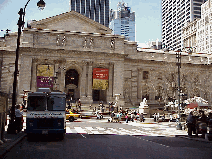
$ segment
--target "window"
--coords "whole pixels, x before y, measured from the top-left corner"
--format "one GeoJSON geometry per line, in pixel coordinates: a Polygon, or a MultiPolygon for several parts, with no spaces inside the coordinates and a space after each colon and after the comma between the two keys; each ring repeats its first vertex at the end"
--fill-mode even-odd
{"type": "Polygon", "coordinates": [[[47,98],[44,96],[29,96],[28,99],[27,109],[31,111],[42,111],[46,110],[46,102],[47,98]]]}
{"type": "Polygon", "coordinates": [[[143,71],[143,78],[144,80],[149,78],[148,77],[149,72],[147,71],[143,71]]]}

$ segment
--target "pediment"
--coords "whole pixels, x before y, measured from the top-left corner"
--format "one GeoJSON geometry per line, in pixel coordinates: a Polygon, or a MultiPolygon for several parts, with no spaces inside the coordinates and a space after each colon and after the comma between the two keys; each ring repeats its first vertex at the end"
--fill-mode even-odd
{"type": "Polygon", "coordinates": [[[74,11],[70,11],[70,12],[63,13],[55,16],[40,20],[41,21],[35,21],[30,24],[31,28],[43,29],[56,30],[72,31],[81,32],[96,33],[111,34],[112,32],[113,31],[109,28],[79,13],[74,11]]]}

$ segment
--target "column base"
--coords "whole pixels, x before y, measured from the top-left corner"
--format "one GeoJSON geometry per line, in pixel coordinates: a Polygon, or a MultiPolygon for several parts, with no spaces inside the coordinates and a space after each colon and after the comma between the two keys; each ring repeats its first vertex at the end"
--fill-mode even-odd
{"type": "Polygon", "coordinates": [[[92,96],[87,96],[86,102],[90,104],[94,103],[93,102],[93,100],[92,96]]]}
{"type": "Polygon", "coordinates": [[[92,104],[93,102],[93,100],[91,96],[85,97],[87,96],[82,96],[80,99],[82,104],[92,104]]]}
{"type": "Polygon", "coordinates": [[[112,102],[116,101],[114,100],[116,99],[111,96],[107,96],[107,103],[112,102]]]}

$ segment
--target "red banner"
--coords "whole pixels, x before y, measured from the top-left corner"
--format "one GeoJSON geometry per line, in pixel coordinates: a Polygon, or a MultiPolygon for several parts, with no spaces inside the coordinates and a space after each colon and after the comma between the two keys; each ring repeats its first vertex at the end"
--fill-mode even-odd
{"type": "Polygon", "coordinates": [[[94,68],[93,71],[93,79],[97,79],[108,80],[108,76],[109,72],[108,69],[102,68],[94,68]]]}
{"type": "Polygon", "coordinates": [[[93,89],[98,90],[104,90],[108,89],[108,75],[109,77],[108,73],[109,73],[108,69],[100,68],[94,68],[93,71],[93,89]]]}

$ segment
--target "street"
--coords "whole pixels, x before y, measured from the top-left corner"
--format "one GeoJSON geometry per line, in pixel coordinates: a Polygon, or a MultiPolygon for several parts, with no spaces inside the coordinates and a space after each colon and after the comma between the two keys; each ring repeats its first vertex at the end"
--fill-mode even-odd
{"type": "MultiPolygon", "coordinates": [[[[109,123],[105,120],[87,119],[81,119],[74,122],[67,122],[67,133],[62,141],[54,136],[47,137],[45,136],[41,137],[37,136],[31,141],[27,141],[27,137],[25,139],[14,147],[3,157],[6,159],[13,159],[17,158],[22,159],[41,158],[50,159],[83,158],[153,158],[193,158],[191,159],[200,158],[212,158],[212,143],[201,142],[179,138],[171,135],[158,135],[165,131],[158,126],[158,129],[153,128],[147,129],[144,125],[138,126],[132,125],[133,123],[125,124],[127,123],[109,123]],[[155,131],[155,136],[151,135],[153,133],[151,130],[155,131]]],[[[154,124],[145,124],[149,126],[154,124]]]]}

